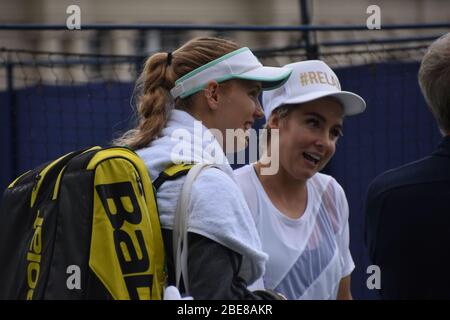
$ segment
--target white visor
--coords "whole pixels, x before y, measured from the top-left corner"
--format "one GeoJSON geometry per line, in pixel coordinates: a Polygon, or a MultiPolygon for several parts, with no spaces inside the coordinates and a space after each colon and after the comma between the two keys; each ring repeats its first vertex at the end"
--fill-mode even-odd
{"type": "Polygon", "coordinates": [[[292,71],[290,68],[281,67],[269,67],[263,66],[250,50],[246,46],[227,54],[200,67],[190,72],[179,79],[175,83],[175,87],[170,90],[171,94],[174,99],[179,98],[185,98],[203,89],[208,81],[214,80],[219,83],[231,79],[238,79],[260,81],[262,85],[262,90],[267,90],[274,89],[282,85],[289,77],[292,71]]]}

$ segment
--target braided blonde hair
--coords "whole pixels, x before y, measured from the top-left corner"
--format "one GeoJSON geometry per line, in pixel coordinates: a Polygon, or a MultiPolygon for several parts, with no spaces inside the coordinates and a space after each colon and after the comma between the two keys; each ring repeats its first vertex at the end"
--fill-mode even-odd
{"type": "MultiPolygon", "coordinates": [[[[143,71],[137,81],[136,86],[138,93],[136,97],[137,107],[137,126],[124,134],[119,138],[113,141],[113,145],[125,145],[134,150],[138,150],[147,146],[155,139],[159,136],[167,121],[170,112],[166,106],[167,103],[170,98],[170,91],[175,85],[175,81],[184,75],[203,65],[239,48],[235,42],[228,40],[212,37],[199,37],[189,41],[171,54],[171,64],[168,58],[168,53],[155,53],[146,60],[143,71]]],[[[176,100],[176,107],[190,108],[191,103],[191,97],[176,100]]]]}

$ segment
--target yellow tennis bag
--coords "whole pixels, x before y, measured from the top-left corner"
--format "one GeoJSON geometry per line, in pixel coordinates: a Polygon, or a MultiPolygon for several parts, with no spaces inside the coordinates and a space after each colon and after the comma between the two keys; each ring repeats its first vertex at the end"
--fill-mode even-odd
{"type": "Polygon", "coordinates": [[[151,180],[145,165],[136,153],[126,147],[94,148],[70,153],[54,161],[45,164],[24,174],[11,183],[4,193],[0,214],[0,299],[161,299],[166,279],[164,264],[164,250],[155,195],[155,189],[165,181],[187,173],[191,166],[176,165],[163,172],[154,184],[151,180]]]}

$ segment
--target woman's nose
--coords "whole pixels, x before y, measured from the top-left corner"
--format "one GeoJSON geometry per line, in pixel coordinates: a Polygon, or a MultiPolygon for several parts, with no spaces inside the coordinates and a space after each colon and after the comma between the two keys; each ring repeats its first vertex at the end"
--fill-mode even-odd
{"type": "Polygon", "coordinates": [[[328,134],[321,134],[321,135],[317,137],[316,141],[316,145],[321,148],[328,148],[332,146],[333,142],[331,138],[330,138],[328,134]]]}
{"type": "Polygon", "coordinates": [[[258,102],[256,104],[256,108],[254,113],[254,117],[260,119],[258,118],[262,118],[264,116],[264,112],[262,107],[258,99],[258,102]]]}

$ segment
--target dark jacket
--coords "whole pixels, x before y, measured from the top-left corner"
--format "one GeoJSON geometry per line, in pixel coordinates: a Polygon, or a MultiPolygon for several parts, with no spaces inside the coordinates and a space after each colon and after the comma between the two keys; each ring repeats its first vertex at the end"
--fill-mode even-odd
{"type": "MultiPolygon", "coordinates": [[[[238,275],[241,265],[242,259],[241,255],[218,243],[201,235],[193,233],[188,233],[188,267],[190,295],[196,300],[270,300],[279,299],[281,298],[271,291],[262,291],[250,292],[247,288],[247,283],[238,275]]],[[[173,257],[172,230],[162,229],[162,233],[164,242],[168,275],[168,285],[175,285],[175,271],[173,257]]],[[[180,287],[180,292],[184,293],[184,288],[180,287]]]]}
{"type": "Polygon", "coordinates": [[[381,275],[381,288],[380,293],[382,299],[450,299],[450,136],[446,136],[442,141],[437,150],[430,156],[386,172],[377,177],[369,187],[365,207],[366,223],[365,227],[366,237],[366,243],[372,263],[380,267],[381,275]]]}

